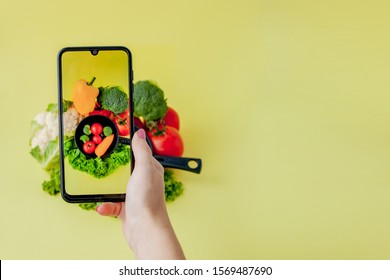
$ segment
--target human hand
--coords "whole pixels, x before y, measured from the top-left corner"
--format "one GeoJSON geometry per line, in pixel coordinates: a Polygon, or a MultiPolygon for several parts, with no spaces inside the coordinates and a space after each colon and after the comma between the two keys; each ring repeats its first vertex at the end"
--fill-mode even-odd
{"type": "Polygon", "coordinates": [[[135,159],[135,166],[127,187],[125,203],[104,203],[97,207],[96,211],[101,215],[106,216],[118,216],[122,222],[122,230],[127,241],[138,259],[185,259],[184,254],[177,239],[169,219],[165,203],[165,195],[164,170],[160,163],[152,156],[151,150],[146,142],[145,130],[141,129],[134,134],[132,142],[132,148],[135,159]]]}

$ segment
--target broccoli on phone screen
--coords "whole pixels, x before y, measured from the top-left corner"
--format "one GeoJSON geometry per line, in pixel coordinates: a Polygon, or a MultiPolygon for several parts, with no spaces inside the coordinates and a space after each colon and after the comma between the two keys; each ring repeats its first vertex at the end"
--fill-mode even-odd
{"type": "Polygon", "coordinates": [[[128,107],[128,98],[125,92],[120,89],[120,88],[116,86],[114,87],[100,87],[99,90],[99,94],[97,100],[98,102],[103,108],[112,112],[116,115],[121,113],[125,111],[128,107]]]}

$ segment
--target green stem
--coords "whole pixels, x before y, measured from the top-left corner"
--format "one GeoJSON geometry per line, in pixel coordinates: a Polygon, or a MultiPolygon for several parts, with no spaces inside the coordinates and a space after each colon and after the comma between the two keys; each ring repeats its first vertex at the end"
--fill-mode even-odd
{"type": "Polygon", "coordinates": [[[93,77],[91,81],[88,83],[86,84],[89,86],[91,86],[94,82],[96,79],[96,77],[93,77]]]}

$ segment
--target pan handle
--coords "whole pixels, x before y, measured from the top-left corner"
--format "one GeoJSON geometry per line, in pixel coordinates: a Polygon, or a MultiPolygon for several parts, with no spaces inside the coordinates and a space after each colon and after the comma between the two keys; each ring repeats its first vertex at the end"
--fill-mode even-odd
{"type": "MultiPolygon", "coordinates": [[[[158,160],[164,167],[179,169],[195,173],[200,174],[202,167],[202,160],[198,158],[172,157],[174,156],[162,156],[154,155],[152,156],[158,160]]],[[[123,137],[119,137],[119,143],[130,145],[132,141],[128,138],[123,137]]],[[[147,137],[146,140],[147,141],[149,146],[152,147],[150,141],[147,137]]]]}
{"type": "MultiPolygon", "coordinates": [[[[119,138],[118,142],[122,144],[129,145],[131,145],[131,139],[124,137],[119,137],[119,138]]],[[[150,148],[152,149],[152,145],[149,139],[150,138],[146,138],[146,140],[150,148]]]]}
{"type": "Polygon", "coordinates": [[[189,171],[195,173],[200,174],[202,167],[202,160],[198,158],[172,157],[174,156],[161,156],[153,155],[164,167],[168,167],[178,169],[189,171]]]}
{"type": "Polygon", "coordinates": [[[130,145],[131,143],[131,139],[123,137],[119,137],[119,138],[118,142],[122,144],[130,145]]]}

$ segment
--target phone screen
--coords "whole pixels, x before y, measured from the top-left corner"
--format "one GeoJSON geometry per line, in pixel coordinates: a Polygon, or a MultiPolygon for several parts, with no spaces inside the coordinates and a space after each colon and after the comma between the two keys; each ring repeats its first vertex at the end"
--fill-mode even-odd
{"type": "Polygon", "coordinates": [[[64,199],[70,202],[93,201],[123,201],[127,183],[132,169],[132,159],[130,147],[132,128],[132,85],[131,52],[123,47],[90,47],[86,48],[66,48],[60,51],[58,58],[59,72],[59,83],[60,123],[61,171],[61,189],[64,199]]]}

